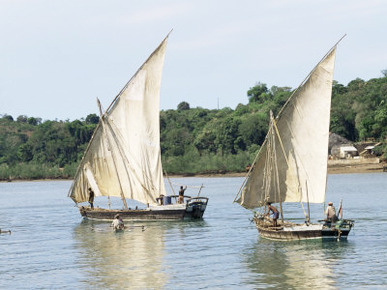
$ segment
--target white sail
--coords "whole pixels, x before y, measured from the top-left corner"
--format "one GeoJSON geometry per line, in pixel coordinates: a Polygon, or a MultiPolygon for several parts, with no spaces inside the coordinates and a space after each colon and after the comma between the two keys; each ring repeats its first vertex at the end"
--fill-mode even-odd
{"type": "Polygon", "coordinates": [[[110,196],[133,199],[143,203],[155,204],[158,196],[165,193],[161,160],[159,113],[159,101],[162,70],[166,48],[167,37],[159,46],[126,85],[112,103],[101,119],[93,135],[76,174],[74,181],[70,189],[69,195],[76,203],[88,201],[88,187],[94,189],[95,195],[110,196]]]}
{"type": "Polygon", "coordinates": [[[272,123],[264,144],[258,154],[249,177],[240,195],[236,201],[246,208],[254,208],[262,206],[267,202],[300,202],[323,203],[325,199],[328,150],[331,96],[334,65],[336,47],[335,46],[314,69],[303,83],[292,95],[272,123]]]}

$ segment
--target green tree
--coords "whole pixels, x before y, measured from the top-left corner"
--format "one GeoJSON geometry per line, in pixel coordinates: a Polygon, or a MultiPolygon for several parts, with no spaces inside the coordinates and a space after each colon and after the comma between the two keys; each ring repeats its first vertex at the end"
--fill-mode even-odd
{"type": "MultiPolygon", "coordinates": [[[[237,140],[239,136],[238,128],[240,121],[232,117],[228,117],[217,123],[217,132],[215,141],[215,145],[222,156],[227,153],[236,154],[238,149],[235,145],[234,140],[237,140]]],[[[240,140],[238,140],[238,143],[241,144],[240,140]]]]}
{"type": "Polygon", "coordinates": [[[10,121],[14,121],[13,117],[11,115],[5,114],[2,116],[2,119],[10,121]]]}
{"type": "Polygon", "coordinates": [[[33,158],[33,154],[31,145],[27,143],[23,143],[25,144],[21,144],[18,148],[17,154],[18,158],[21,162],[28,162],[32,160],[33,158]]]}
{"type": "Polygon", "coordinates": [[[86,124],[94,124],[94,125],[98,124],[99,120],[99,116],[98,116],[95,114],[89,114],[86,118],[86,124]]]}
{"type": "Polygon", "coordinates": [[[262,144],[266,135],[267,130],[269,122],[268,121],[268,117],[257,113],[245,116],[242,121],[239,125],[239,132],[241,137],[243,141],[248,148],[254,144],[262,144]]]}
{"type": "Polygon", "coordinates": [[[17,118],[17,122],[23,123],[27,123],[28,117],[25,115],[19,115],[17,118]]]}
{"type": "Polygon", "coordinates": [[[201,157],[204,153],[216,153],[217,149],[215,145],[216,135],[214,131],[210,129],[206,128],[202,130],[202,131],[196,138],[194,142],[195,147],[198,151],[201,157]]]}
{"type": "Polygon", "coordinates": [[[251,88],[247,91],[247,95],[249,99],[249,102],[256,102],[263,103],[266,99],[267,101],[267,93],[269,92],[267,87],[266,84],[258,82],[255,86],[251,88]]]}
{"type": "Polygon", "coordinates": [[[185,110],[189,110],[190,108],[190,107],[189,103],[185,102],[182,102],[178,104],[177,109],[177,110],[181,111],[185,110]]]}
{"type": "Polygon", "coordinates": [[[36,126],[38,123],[38,119],[33,117],[29,117],[27,120],[27,123],[31,125],[36,126]]]}

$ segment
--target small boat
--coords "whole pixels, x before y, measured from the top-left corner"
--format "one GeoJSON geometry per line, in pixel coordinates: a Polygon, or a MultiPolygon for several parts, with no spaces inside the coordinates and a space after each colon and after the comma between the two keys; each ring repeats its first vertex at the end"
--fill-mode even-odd
{"type": "Polygon", "coordinates": [[[341,217],[337,222],[331,222],[327,220],[321,220],[316,223],[310,223],[310,203],[323,204],[322,212],[324,212],[327,177],[328,149],[331,96],[335,55],[338,42],[322,59],[299,87],[295,90],[281,109],[276,117],[271,113],[268,133],[234,201],[246,208],[255,211],[253,219],[261,237],[274,240],[299,240],[324,238],[339,239],[346,238],[354,224],[354,220],[342,219],[342,203],[339,210],[341,217]],[[305,223],[297,223],[284,219],[287,203],[300,204],[299,209],[304,211],[305,223]],[[279,203],[279,213],[281,217],[276,224],[268,216],[268,203],[279,203]]]}
{"type": "Polygon", "coordinates": [[[117,233],[127,231],[131,231],[137,229],[135,228],[140,228],[143,233],[146,229],[146,226],[142,225],[132,225],[126,226],[126,225],[121,228],[113,228],[113,231],[117,233]]]}
{"type": "Polygon", "coordinates": [[[200,192],[194,197],[184,196],[184,200],[179,203],[172,203],[174,196],[166,194],[161,158],[159,112],[159,100],[162,71],[168,36],[167,36],[123,88],[104,113],[99,101],[100,120],[93,134],[78,168],[68,195],[77,205],[82,216],[86,218],[100,220],[112,220],[117,213],[125,220],[173,220],[202,218],[208,202],[208,198],[199,196],[200,192]],[[109,197],[117,197],[122,199],[123,208],[117,209],[93,207],[81,204],[89,201],[90,195],[97,199],[102,196],[109,197]],[[128,207],[127,199],[142,204],[143,208],[137,206],[128,207]]]}

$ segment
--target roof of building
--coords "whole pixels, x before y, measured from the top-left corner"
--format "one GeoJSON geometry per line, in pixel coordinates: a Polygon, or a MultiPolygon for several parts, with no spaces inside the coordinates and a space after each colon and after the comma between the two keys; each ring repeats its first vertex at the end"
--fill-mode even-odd
{"type": "Polygon", "coordinates": [[[353,146],[341,146],[340,149],[342,151],[348,151],[346,152],[351,151],[357,151],[357,149],[353,146]]]}

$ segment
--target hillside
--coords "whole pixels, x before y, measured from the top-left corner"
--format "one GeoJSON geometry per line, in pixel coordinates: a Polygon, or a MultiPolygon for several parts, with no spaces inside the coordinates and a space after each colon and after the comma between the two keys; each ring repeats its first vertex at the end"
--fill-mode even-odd
{"type": "MultiPolygon", "coordinates": [[[[160,111],[161,142],[162,158],[164,169],[171,174],[183,174],[243,172],[246,166],[251,163],[257,151],[264,140],[269,122],[269,112],[273,111],[275,115],[292,93],[292,88],[274,86],[269,89],[264,83],[258,83],[247,91],[247,104],[239,104],[235,109],[227,108],[212,110],[201,108],[191,108],[187,102],[180,103],[176,110],[160,111]]],[[[84,119],[72,121],[44,121],[40,118],[23,116],[13,117],[5,114],[0,117],[0,179],[17,178],[71,178],[82,156],[99,118],[94,114],[90,114],[84,119]]],[[[354,143],[370,138],[383,142],[387,136],[387,76],[366,81],[359,79],[351,81],[347,86],[334,82],[332,91],[331,132],[354,143]]],[[[382,159],[386,159],[386,145],[384,142],[377,153],[382,159]]]]}

